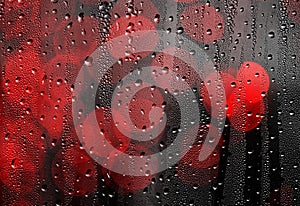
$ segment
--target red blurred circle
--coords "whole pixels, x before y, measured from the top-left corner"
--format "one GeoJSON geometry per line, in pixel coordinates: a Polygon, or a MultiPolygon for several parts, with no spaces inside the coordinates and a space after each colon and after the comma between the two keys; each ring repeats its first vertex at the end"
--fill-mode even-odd
{"type": "Polygon", "coordinates": [[[52,177],[57,187],[65,193],[70,195],[77,196],[81,196],[89,194],[93,192],[97,189],[97,172],[94,161],[86,154],[84,150],[83,150],[78,147],[70,147],[68,148],[59,150],[54,158],[52,162],[52,177]]]}
{"type": "Polygon", "coordinates": [[[48,99],[44,99],[40,101],[40,107],[38,115],[36,116],[38,123],[46,129],[48,134],[48,138],[52,141],[57,142],[61,137],[65,119],[67,115],[63,108],[60,108],[59,106],[48,99]]]}
{"type": "MultiPolygon", "coordinates": [[[[59,1],[43,0],[39,0],[41,1],[39,10],[39,14],[40,18],[38,19],[41,25],[41,31],[43,35],[45,34],[49,35],[54,33],[57,27],[63,23],[63,21],[66,25],[71,22],[69,21],[75,16],[75,12],[77,1],[59,1]]],[[[64,36],[59,37],[64,39],[64,36]]],[[[57,46],[59,45],[54,45],[57,46]]]]}
{"type": "Polygon", "coordinates": [[[284,205],[293,205],[293,198],[294,194],[293,193],[293,189],[291,186],[284,183],[283,183],[280,188],[276,189],[275,191],[271,191],[271,192],[264,202],[264,206],[273,205],[279,205],[277,204],[284,205]]]}
{"type": "Polygon", "coordinates": [[[214,165],[218,163],[220,159],[220,156],[219,149],[214,148],[208,145],[193,145],[185,155],[182,159],[185,163],[191,167],[198,168],[207,168],[214,165]],[[207,159],[203,161],[199,161],[199,157],[200,151],[204,149],[206,147],[207,147],[206,149],[213,151],[208,157],[207,159]]]}
{"type": "Polygon", "coordinates": [[[47,138],[45,134],[45,130],[37,124],[36,123],[32,118],[27,116],[24,118],[13,118],[10,113],[6,112],[4,115],[4,120],[2,121],[5,138],[8,139],[12,137],[13,136],[17,136],[23,138],[39,149],[39,150],[44,151],[46,148],[47,143],[46,145],[47,138]]]}
{"type": "Polygon", "coordinates": [[[201,4],[195,4],[188,7],[182,12],[181,17],[181,23],[185,31],[189,36],[197,41],[207,43],[212,43],[213,41],[217,41],[221,39],[223,35],[224,31],[224,26],[225,26],[223,18],[220,13],[216,11],[214,7],[201,4]]]}
{"type": "Polygon", "coordinates": [[[40,85],[42,81],[44,74],[40,60],[38,54],[34,49],[26,48],[25,50],[15,54],[7,57],[5,64],[4,71],[4,77],[2,83],[2,87],[4,91],[4,99],[13,107],[21,108],[35,115],[37,114],[38,100],[40,93],[40,85]]]}
{"type": "Polygon", "coordinates": [[[36,188],[37,184],[38,174],[38,170],[33,161],[35,160],[32,155],[36,152],[30,145],[25,146],[21,144],[21,140],[20,142],[9,140],[11,141],[2,141],[0,146],[2,153],[0,157],[0,180],[4,183],[6,187],[12,191],[19,193],[21,192],[26,193],[30,193],[36,188]]]}
{"type": "Polygon", "coordinates": [[[45,81],[47,80],[54,85],[56,84],[58,86],[62,84],[58,84],[58,80],[68,84],[70,86],[75,83],[78,73],[82,67],[83,61],[79,61],[77,56],[72,54],[60,54],[62,55],[57,55],[55,56],[51,59],[46,62],[45,68],[47,79],[45,79],[45,81]]]}
{"type": "MultiPolygon", "coordinates": [[[[124,78],[137,68],[138,62],[141,58],[146,56],[150,53],[146,52],[140,52],[135,54],[137,58],[137,61],[133,61],[129,59],[120,59],[109,68],[103,75],[100,80],[100,85],[114,85],[120,83],[123,79],[124,78]]],[[[93,61],[90,57],[84,62],[87,62],[87,66],[82,68],[88,71],[84,74],[88,74],[84,77],[95,79],[96,82],[98,79],[96,80],[97,74],[97,69],[90,64],[89,65],[89,61],[93,61]]],[[[101,90],[101,86],[99,87],[101,90]]]]}
{"type": "Polygon", "coordinates": [[[39,100],[38,104],[39,108],[38,112],[35,116],[40,124],[45,128],[46,128],[50,137],[53,141],[57,141],[61,137],[61,133],[63,129],[64,122],[69,118],[68,112],[71,112],[67,108],[71,106],[72,100],[72,86],[75,81],[78,72],[80,68],[80,64],[76,60],[74,56],[70,55],[57,55],[48,62],[46,63],[45,68],[46,68],[44,76],[40,86],[41,90],[41,95],[39,95],[39,100]]]}
{"type": "Polygon", "coordinates": [[[130,101],[129,106],[129,111],[130,111],[129,115],[133,123],[137,128],[142,129],[146,129],[151,127],[149,126],[155,127],[160,121],[160,120],[163,116],[163,107],[164,99],[162,95],[158,89],[156,88],[148,87],[138,91],[134,96],[134,98],[130,101]],[[154,122],[150,122],[149,118],[154,119],[154,122]]]}
{"type": "Polygon", "coordinates": [[[5,15],[5,24],[2,24],[2,28],[4,32],[4,38],[7,40],[18,39],[18,41],[23,40],[34,34],[38,34],[40,32],[37,26],[33,27],[32,24],[39,25],[40,21],[37,17],[39,13],[40,0],[33,1],[19,0],[12,0],[8,1],[5,1],[4,11],[5,15]]]}
{"type": "Polygon", "coordinates": [[[100,30],[99,21],[95,18],[88,16],[78,17],[78,19],[68,23],[63,22],[57,27],[53,37],[53,43],[56,47],[55,48],[56,54],[65,56],[70,53],[72,56],[77,58],[78,62],[82,62],[90,55],[91,55],[98,46],[101,40],[100,37],[100,30]]]}
{"type": "Polygon", "coordinates": [[[213,114],[211,108],[213,107],[218,108],[221,101],[226,101],[230,96],[236,86],[236,78],[231,75],[225,72],[215,72],[217,73],[212,73],[207,76],[204,81],[205,84],[201,85],[200,86],[199,91],[200,89],[200,95],[201,95],[203,99],[203,103],[207,111],[211,113],[212,117],[217,117],[219,116],[218,112],[220,112],[218,110],[214,110],[213,114]],[[221,95],[221,87],[223,86],[225,94],[221,95]],[[208,92],[208,88],[209,90],[211,92],[208,92]]]}
{"type": "Polygon", "coordinates": [[[37,9],[41,1],[39,0],[34,1],[18,0],[8,0],[8,1],[4,3],[6,3],[6,7],[4,8],[9,8],[9,10],[18,9],[24,9],[32,7],[35,7],[37,9]]]}
{"type": "Polygon", "coordinates": [[[122,41],[112,41],[108,48],[113,57],[120,59],[127,59],[136,60],[140,58],[144,58],[144,57],[152,52],[156,47],[158,40],[158,34],[153,34],[153,32],[148,32],[150,31],[156,30],[155,24],[152,21],[145,17],[139,15],[137,16],[133,16],[129,17],[125,16],[122,16],[112,23],[109,34],[109,40],[113,40],[118,37],[123,36],[122,41]],[[147,48],[148,51],[144,51],[143,53],[136,54],[135,50],[143,50],[143,48],[147,48]],[[139,34],[136,34],[137,31],[139,31],[139,34]]]}
{"type": "MultiPolygon", "coordinates": [[[[130,139],[124,135],[119,131],[117,127],[114,123],[111,116],[109,108],[99,108],[92,112],[96,112],[97,122],[91,122],[91,113],[86,119],[84,125],[82,128],[82,135],[84,139],[84,143],[87,148],[94,154],[100,157],[107,157],[112,151],[106,148],[106,145],[109,144],[113,146],[120,151],[123,152],[126,150],[129,145],[130,139]],[[99,137],[104,135],[103,142],[99,142],[99,137]]],[[[114,121],[119,121],[123,122],[121,115],[116,115],[120,118],[114,121]]]]}
{"type": "Polygon", "coordinates": [[[238,92],[241,97],[246,100],[255,103],[261,101],[268,91],[270,83],[269,76],[266,70],[260,65],[254,62],[244,62],[238,71],[237,78],[237,88],[236,92],[238,92]]]}
{"type": "Polygon", "coordinates": [[[233,92],[228,101],[227,117],[228,117],[230,122],[234,129],[240,132],[246,132],[252,130],[258,126],[261,122],[264,116],[265,109],[264,106],[264,102],[262,101],[254,103],[252,103],[244,99],[239,97],[234,93],[233,92]]]}
{"type": "Polygon", "coordinates": [[[190,135],[196,133],[197,131],[197,136],[192,146],[190,146],[188,151],[183,157],[181,160],[182,161],[187,165],[194,168],[207,168],[217,164],[220,160],[220,148],[223,144],[222,140],[222,136],[218,137],[218,129],[211,125],[200,124],[202,125],[192,127],[189,131],[186,138],[194,138],[190,135]],[[203,151],[204,150],[212,151],[212,153],[203,161],[199,161],[199,156],[201,151],[203,151]],[[209,131],[210,129],[212,135],[208,136],[209,131]],[[203,143],[207,141],[208,138],[208,143],[203,143]],[[217,139],[219,141],[216,143],[217,139]],[[217,144],[214,146],[212,145],[217,144]]]}
{"type": "MultiPolygon", "coordinates": [[[[158,165],[157,160],[151,160],[148,166],[142,165],[140,166],[143,168],[147,167],[150,171],[149,175],[146,170],[145,172],[145,176],[133,176],[125,175],[114,172],[111,171],[105,168],[102,169],[102,173],[105,181],[108,186],[120,193],[126,194],[131,193],[136,193],[142,190],[148,186],[151,182],[151,181],[154,176],[155,175],[150,174],[152,169],[158,165]]],[[[116,157],[117,159],[117,153],[113,152],[110,154],[109,163],[110,167],[114,167],[114,161],[116,157]]],[[[137,156],[142,156],[135,151],[132,151],[132,153],[130,154],[137,156]]],[[[135,169],[140,169],[138,168],[140,167],[135,165],[135,169]]],[[[126,165],[123,166],[126,167],[126,165]]],[[[144,152],[147,153],[149,152],[144,152]]]]}
{"type": "Polygon", "coordinates": [[[130,140],[131,146],[138,150],[142,149],[144,147],[150,148],[156,144],[164,135],[164,123],[163,118],[165,117],[164,112],[164,99],[160,91],[156,87],[152,87],[151,84],[144,85],[144,87],[138,90],[135,94],[131,94],[132,88],[137,86],[133,81],[132,83],[124,84],[120,87],[116,95],[112,99],[111,104],[113,108],[112,111],[116,114],[113,120],[117,127],[115,128],[121,131],[125,131],[126,135],[130,137],[131,134],[137,134],[137,132],[143,133],[144,131],[149,132],[149,137],[143,141],[137,141],[133,139],[130,140]],[[128,98],[129,95],[132,99],[128,99],[129,103],[125,102],[124,99],[128,98]],[[125,117],[125,113],[129,113],[127,117],[125,117]],[[132,121],[132,125],[128,124],[132,121]],[[120,104],[118,103],[123,102],[120,104]]]}
{"type": "Polygon", "coordinates": [[[19,199],[15,201],[6,201],[8,202],[3,204],[5,205],[14,206],[32,206],[34,203],[24,198],[25,199],[21,199],[17,198],[19,199]]]}

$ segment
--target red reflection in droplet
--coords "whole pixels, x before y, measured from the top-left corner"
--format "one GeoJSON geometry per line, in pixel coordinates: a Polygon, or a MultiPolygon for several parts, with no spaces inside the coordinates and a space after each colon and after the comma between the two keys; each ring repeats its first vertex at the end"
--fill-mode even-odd
{"type": "Polygon", "coordinates": [[[191,167],[186,164],[182,161],[180,161],[178,165],[177,171],[178,173],[177,174],[181,181],[185,183],[186,184],[194,186],[194,185],[201,186],[207,185],[211,183],[213,180],[217,178],[218,172],[218,167],[213,168],[213,167],[202,169],[204,168],[197,168],[191,167]]]}
{"type": "Polygon", "coordinates": [[[183,27],[185,32],[192,38],[200,42],[209,43],[220,40],[222,38],[224,31],[224,21],[220,13],[216,11],[214,7],[201,4],[196,4],[186,8],[183,12],[181,16],[181,23],[183,27]]]}
{"type": "Polygon", "coordinates": [[[86,154],[84,150],[83,150],[78,147],[70,147],[72,148],[62,149],[58,151],[52,162],[52,176],[54,181],[58,188],[62,190],[64,193],[76,196],[81,196],[92,193],[96,190],[97,186],[97,172],[94,161],[86,154]]]}
{"type": "Polygon", "coordinates": [[[125,35],[126,37],[122,38],[122,41],[112,41],[112,43],[109,47],[110,52],[115,58],[122,59],[130,59],[134,60],[138,59],[139,55],[141,59],[147,55],[145,54],[150,54],[155,48],[158,41],[158,34],[153,34],[153,32],[148,32],[150,31],[156,30],[154,23],[150,20],[142,16],[138,15],[139,16],[133,16],[129,17],[123,16],[119,18],[114,22],[112,23],[109,35],[109,39],[114,39],[117,37],[125,35]],[[140,55],[134,54],[139,50],[145,52],[138,54],[140,55]],[[140,31],[138,35],[134,32],[140,31]],[[147,47],[147,51],[144,51],[145,49],[147,47]]]}
{"type": "Polygon", "coordinates": [[[265,69],[260,65],[254,62],[244,62],[238,71],[237,78],[237,88],[236,92],[238,92],[241,97],[246,100],[253,103],[261,101],[268,91],[270,83],[269,76],[265,69]]]}

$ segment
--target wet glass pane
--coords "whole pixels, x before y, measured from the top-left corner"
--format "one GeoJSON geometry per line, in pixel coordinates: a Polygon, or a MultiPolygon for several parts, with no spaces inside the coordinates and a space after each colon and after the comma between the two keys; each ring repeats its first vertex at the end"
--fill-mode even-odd
{"type": "Polygon", "coordinates": [[[51,205],[94,206],[128,206],[235,205],[300,205],[299,194],[299,158],[300,152],[299,113],[299,80],[300,0],[163,0],[31,0],[1,0],[0,5],[0,87],[1,91],[0,102],[0,205],[11,206],[51,205]]]}

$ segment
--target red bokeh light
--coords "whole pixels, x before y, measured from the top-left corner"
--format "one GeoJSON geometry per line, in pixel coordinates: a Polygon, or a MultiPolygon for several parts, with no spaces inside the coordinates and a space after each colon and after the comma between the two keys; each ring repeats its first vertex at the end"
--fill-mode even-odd
{"type": "Polygon", "coordinates": [[[112,23],[109,34],[109,39],[111,40],[124,35],[128,37],[122,37],[122,41],[112,41],[111,45],[108,48],[113,57],[119,59],[123,59],[136,60],[142,58],[146,56],[146,54],[150,54],[155,48],[158,41],[158,34],[153,34],[153,32],[148,32],[150,31],[156,30],[155,23],[145,17],[139,15],[137,16],[132,16],[128,17],[126,16],[122,16],[112,23]],[[144,50],[145,47],[149,51],[145,51],[137,56],[135,50],[144,50]],[[136,34],[137,31],[139,31],[139,34],[136,34]]]}
{"type": "MultiPolygon", "coordinates": [[[[147,175],[147,173],[146,169],[150,171],[151,174],[151,170],[155,167],[157,167],[157,160],[152,159],[151,162],[148,167],[145,165],[136,165],[135,164],[134,169],[138,169],[143,168],[146,175],[142,176],[132,176],[120,174],[111,171],[104,168],[102,169],[102,173],[105,181],[108,186],[122,194],[135,193],[136,193],[142,190],[150,184],[152,179],[155,176],[152,174],[147,175]]],[[[109,155],[109,165],[113,167],[114,167],[114,164],[117,153],[113,152],[109,155]]],[[[129,154],[137,156],[141,156],[142,155],[136,152],[137,151],[133,151],[129,154]]],[[[124,167],[133,167],[131,166],[130,166],[125,164],[124,167]]],[[[147,149],[145,153],[146,154],[148,154],[147,149]]]]}
{"type": "MultiPolygon", "coordinates": [[[[92,112],[96,112],[97,122],[91,122],[91,114],[86,118],[86,122],[82,128],[82,133],[84,140],[85,147],[89,148],[91,152],[100,157],[107,157],[112,151],[108,150],[106,147],[107,144],[110,144],[120,151],[124,152],[129,145],[130,139],[121,133],[116,126],[113,121],[110,112],[109,108],[99,108],[92,112]],[[100,136],[104,136],[104,142],[100,142],[99,139],[100,136]]],[[[122,118],[119,114],[118,117],[122,118]]],[[[115,122],[119,120],[114,120],[115,122]]]]}

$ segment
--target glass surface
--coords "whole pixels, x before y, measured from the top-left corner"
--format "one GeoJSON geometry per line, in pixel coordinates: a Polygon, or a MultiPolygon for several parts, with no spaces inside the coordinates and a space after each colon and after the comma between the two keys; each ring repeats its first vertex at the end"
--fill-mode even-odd
{"type": "Polygon", "coordinates": [[[299,80],[300,0],[294,0],[127,0],[109,1],[95,0],[1,0],[0,5],[0,66],[1,70],[0,123],[0,205],[10,206],[45,205],[116,206],[127,205],[131,206],[234,205],[300,205],[299,192],[300,117],[299,80]]]}

